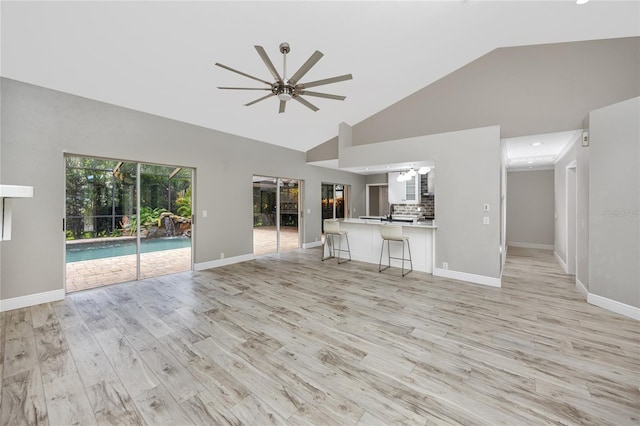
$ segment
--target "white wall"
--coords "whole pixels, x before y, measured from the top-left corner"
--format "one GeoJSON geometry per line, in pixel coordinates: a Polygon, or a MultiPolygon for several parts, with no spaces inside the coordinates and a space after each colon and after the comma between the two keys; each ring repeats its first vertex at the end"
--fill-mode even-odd
{"type": "Polygon", "coordinates": [[[350,206],[364,213],[365,199],[365,177],[349,173],[306,165],[304,153],[75,96],[2,78],[1,183],[35,186],[35,198],[15,203],[14,240],[2,243],[0,298],[7,299],[64,289],[63,269],[64,236],[61,223],[65,213],[65,172],[64,153],[191,167],[196,169],[195,211],[198,215],[194,233],[195,263],[203,263],[218,260],[222,251],[226,258],[252,254],[252,175],[278,176],[305,180],[303,207],[311,209],[311,215],[305,213],[303,235],[306,244],[320,239],[321,211],[321,182],[326,181],[352,185],[350,206]],[[208,218],[202,218],[202,210],[209,210],[208,218]]]}
{"type": "Polygon", "coordinates": [[[553,249],[554,245],[554,170],[541,170],[537,171],[507,172],[507,237],[508,245],[517,246],[553,249]]]}
{"type": "Polygon", "coordinates": [[[340,127],[339,144],[339,167],[358,167],[412,161],[434,161],[438,171],[437,183],[435,187],[436,209],[435,215],[438,228],[436,232],[436,268],[442,268],[443,262],[447,262],[450,271],[466,274],[469,281],[474,281],[474,277],[489,277],[488,283],[499,285],[501,272],[500,249],[500,190],[501,156],[500,128],[496,126],[362,145],[358,145],[352,140],[351,127],[343,123],[340,127]],[[490,205],[490,212],[484,214],[483,207],[485,203],[490,205]],[[483,216],[489,217],[490,225],[483,225],[483,216]]]}
{"type": "Polygon", "coordinates": [[[589,114],[590,156],[589,205],[589,293],[634,307],[640,307],[640,97],[593,111],[589,114]]]}

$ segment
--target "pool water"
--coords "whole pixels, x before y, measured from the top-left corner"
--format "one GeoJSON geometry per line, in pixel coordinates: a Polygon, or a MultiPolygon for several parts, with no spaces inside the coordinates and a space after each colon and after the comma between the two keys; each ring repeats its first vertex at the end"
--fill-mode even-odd
{"type": "MultiPolygon", "coordinates": [[[[67,244],[66,249],[66,262],[69,263],[88,260],[92,260],[119,256],[132,255],[136,253],[136,242],[134,238],[133,240],[107,241],[89,243],[71,244],[67,244]]],[[[146,253],[151,252],[191,247],[191,238],[185,237],[174,237],[172,238],[159,238],[141,241],[141,253],[146,253]]]]}

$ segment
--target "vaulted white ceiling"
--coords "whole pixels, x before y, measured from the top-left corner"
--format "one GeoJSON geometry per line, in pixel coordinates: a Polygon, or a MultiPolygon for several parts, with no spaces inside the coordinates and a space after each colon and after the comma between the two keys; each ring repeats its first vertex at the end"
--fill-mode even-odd
{"type": "Polygon", "coordinates": [[[302,151],[306,151],[336,135],[339,122],[355,124],[498,47],[633,36],[640,35],[638,2],[594,1],[579,7],[574,1],[532,2],[497,2],[468,0],[439,2],[243,2],[55,2],[1,1],[2,38],[0,67],[2,76],[302,151]],[[309,81],[350,73],[355,79],[313,89],[317,91],[348,96],[344,102],[317,98],[307,98],[321,109],[316,113],[295,102],[288,104],[286,113],[278,115],[278,101],[272,98],[248,107],[242,105],[261,96],[262,92],[220,91],[215,86],[262,87],[259,83],[214,66],[216,61],[269,81],[270,74],[253,47],[262,44],[278,69],[282,66],[278,45],[285,40],[291,45],[287,68],[295,71],[316,49],[325,55],[303,80],[309,81]]]}

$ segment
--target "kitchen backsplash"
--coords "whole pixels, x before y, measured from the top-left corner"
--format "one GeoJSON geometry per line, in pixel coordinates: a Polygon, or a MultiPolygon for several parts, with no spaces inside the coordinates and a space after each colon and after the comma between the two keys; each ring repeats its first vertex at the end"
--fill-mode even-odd
{"type": "Polygon", "coordinates": [[[421,198],[422,203],[418,204],[394,204],[394,214],[401,215],[416,215],[420,218],[425,218],[429,219],[434,218],[435,214],[435,199],[434,195],[430,195],[424,196],[424,194],[421,198]]]}

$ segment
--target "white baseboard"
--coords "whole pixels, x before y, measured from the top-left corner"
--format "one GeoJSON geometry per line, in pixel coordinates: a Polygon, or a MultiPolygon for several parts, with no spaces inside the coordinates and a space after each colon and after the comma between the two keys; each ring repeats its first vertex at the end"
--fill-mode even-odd
{"type": "Polygon", "coordinates": [[[307,249],[311,248],[318,247],[322,246],[322,241],[315,241],[317,242],[303,243],[302,247],[303,249],[307,249]]]}
{"type": "Polygon", "coordinates": [[[600,296],[588,292],[587,302],[591,304],[608,310],[625,316],[640,321],[640,308],[631,306],[623,303],[600,296]]]}
{"type": "Polygon", "coordinates": [[[533,243],[517,242],[507,241],[507,246],[513,247],[526,248],[538,249],[551,250],[555,250],[555,246],[552,244],[543,244],[533,243]]]}
{"type": "Polygon", "coordinates": [[[585,300],[587,300],[589,294],[586,288],[577,277],[576,279],[576,287],[580,293],[581,293],[585,300]]]}
{"type": "Polygon", "coordinates": [[[199,263],[194,263],[194,270],[197,271],[219,267],[251,260],[255,259],[257,257],[253,254],[249,254],[245,255],[237,256],[222,259],[199,263]]]}
{"type": "Polygon", "coordinates": [[[2,300],[0,300],[0,312],[8,311],[12,310],[36,305],[65,299],[65,289],[60,289],[51,291],[34,294],[13,298],[2,300]]]}
{"type": "Polygon", "coordinates": [[[433,275],[448,278],[484,285],[496,287],[501,287],[501,279],[497,278],[461,272],[437,268],[433,268],[433,275]]]}
{"type": "Polygon", "coordinates": [[[568,271],[567,266],[563,259],[560,257],[556,251],[554,251],[554,255],[556,259],[562,268],[565,273],[568,271]]]}

